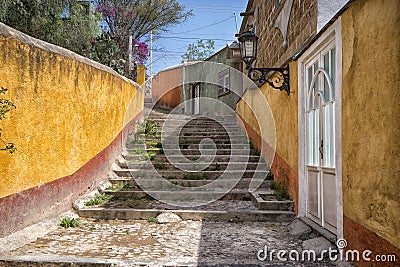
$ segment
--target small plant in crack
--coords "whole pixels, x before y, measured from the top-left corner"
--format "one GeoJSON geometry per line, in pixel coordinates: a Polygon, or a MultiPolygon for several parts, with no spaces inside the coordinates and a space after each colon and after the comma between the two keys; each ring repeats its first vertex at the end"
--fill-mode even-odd
{"type": "Polygon", "coordinates": [[[167,167],[164,163],[160,163],[156,162],[157,163],[153,163],[155,164],[153,165],[156,170],[162,170],[167,169],[167,167]]]}
{"type": "Polygon", "coordinates": [[[124,183],[123,182],[119,182],[117,183],[112,185],[106,188],[106,190],[114,191],[122,189],[124,187],[124,183]]]}
{"type": "Polygon", "coordinates": [[[157,223],[157,219],[154,217],[149,217],[147,221],[151,223],[157,223]]]}
{"type": "Polygon", "coordinates": [[[208,178],[207,174],[205,173],[201,173],[203,174],[185,174],[183,175],[183,179],[188,180],[207,180],[208,178]]]}
{"type": "Polygon", "coordinates": [[[147,120],[145,126],[145,133],[146,135],[150,135],[154,136],[158,134],[158,130],[157,128],[159,127],[159,123],[158,123],[153,120],[147,120]]]}
{"type": "Polygon", "coordinates": [[[100,205],[114,198],[112,197],[114,196],[103,194],[96,194],[94,198],[85,203],[85,206],[95,206],[100,205]]]}
{"type": "Polygon", "coordinates": [[[276,182],[278,181],[275,181],[271,184],[270,189],[273,190],[274,190],[274,195],[277,200],[280,201],[289,199],[289,195],[286,189],[286,183],[282,181],[276,182]]]}
{"type": "Polygon", "coordinates": [[[144,153],[144,149],[140,147],[136,149],[135,152],[136,155],[140,155],[144,153]]]}
{"type": "Polygon", "coordinates": [[[269,171],[266,176],[265,179],[266,180],[274,180],[274,174],[270,171],[269,171]]]}
{"type": "Polygon", "coordinates": [[[250,150],[250,154],[254,156],[260,156],[260,152],[258,148],[254,145],[252,141],[249,142],[250,150]]]}
{"type": "Polygon", "coordinates": [[[151,152],[148,152],[147,155],[148,155],[148,159],[151,161],[155,160],[155,153],[151,152]]]}
{"type": "Polygon", "coordinates": [[[74,218],[70,217],[65,217],[60,221],[59,226],[66,228],[75,227],[79,226],[79,219],[74,218]]]}

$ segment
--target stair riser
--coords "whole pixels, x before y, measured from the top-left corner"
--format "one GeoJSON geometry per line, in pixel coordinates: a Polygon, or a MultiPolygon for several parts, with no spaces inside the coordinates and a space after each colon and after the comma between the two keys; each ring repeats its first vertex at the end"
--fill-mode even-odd
{"type": "MultiPolygon", "coordinates": [[[[204,180],[211,179],[211,180],[219,178],[223,173],[223,172],[208,171],[204,171],[199,173],[187,173],[180,171],[169,171],[161,170],[154,174],[154,172],[148,172],[141,170],[134,170],[130,171],[125,169],[123,170],[114,170],[115,174],[121,177],[134,177],[151,178],[155,175],[160,175],[169,179],[173,179],[204,180]],[[201,175],[205,172],[205,176],[201,175]]],[[[242,174],[242,178],[253,178],[254,171],[246,171],[242,174]]],[[[267,172],[257,172],[257,177],[261,179],[267,176],[267,172]]],[[[225,172],[227,176],[230,175],[236,177],[240,172],[229,174],[232,172],[225,172]]]]}
{"type": "MultiPolygon", "coordinates": [[[[256,156],[247,157],[227,156],[221,155],[217,155],[214,160],[214,164],[216,162],[220,163],[231,162],[242,162],[246,161],[251,162],[259,162],[260,158],[256,156]]],[[[124,157],[126,160],[135,162],[146,161],[148,160],[148,157],[144,156],[124,155],[124,157]]],[[[156,155],[154,162],[158,162],[162,163],[169,162],[169,159],[164,155],[156,155]]],[[[199,156],[194,155],[192,156],[186,156],[185,158],[189,160],[196,160],[200,157],[199,156]]],[[[168,157],[172,160],[171,161],[175,162],[179,157],[174,156],[176,157],[168,157]]]]}
{"type": "MultiPolygon", "coordinates": [[[[244,143],[240,144],[228,144],[218,143],[214,145],[204,144],[202,145],[202,149],[207,149],[211,150],[215,148],[219,149],[236,150],[245,150],[249,151],[249,145],[244,143]]],[[[125,146],[128,150],[143,149],[151,149],[152,147],[144,145],[145,144],[129,144],[125,146]]],[[[180,150],[185,149],[193,149],[191,150],[199,149],[199,144],[180,144],[179,146],[180,150]]],[[[177,148],[176,144],[173,144],[163,143],[162,147],[164,150],[171,149],[169,150],[177,149],[177,148]]]]}
{"type": "MultiPolygon", "coordinates": [[[[179,216],[184,220],[202,220],[235,221],[272,222],[291,222],[295,217],[295,213],[282,213],[278,212],[274,213],[273,212],[265,213],[254,211],[256,212],[228,211],[192,211],[170,210],[179,216]]],[[[82,217],[99,219],[137,220],[146,220],[151,217],[156,217],[164,211],[162,210],[139,210],[117,209],[84,209],[77,212],[82,217]]]]}
{"type": "MultiPolygon", "coordinates": [[[[199,191],[201,192],[195,192],[195,191],[184,193],[176,191],[168,190],[163,191],[159,191],[155,194],[163,199],[168,199],[185,202],[190,201],[196,201],[197,199],[202,200],[207,200],[211,201],[219,199],[222,200],[233,200],[250,201],[251,197],[250,193],[246,192],[230,192],[224,195],[223,193],[205,192],[199,191]]],[[[149,195],[144,191],[104,191],[105,194],[114,196],[119,199],[139,198],[143,198],[149,195]]],[[[156,190],[156,188],[153,189],[156,190]]]]}
{"type": "MultiPolygon", "coordinates": [[[[210,164],[206,163],[181,163],[175,162],[174,164],[167,162],[161,163],[157,161],[146,163],[133,163],[119,162],[119,166],[122,168],[131,169],[149,169],[153,168],[161,170],[189,170],[204,171],[222,171],[224,170],[229,166],[225,163],[220,163],[216,164],[214,163],[210,164]]],[[[235,163],[231,162],[233,163],[229,163],[230,170],[241,170],[245,168],[247,170],[254,170],[256,169],[260,170],[269,171],[269,167],[265,164],[251,163],[235,163]]]]}
{"type": "MultiPolygon", "coordinates": [[[[217,149],[216,154],[219,155],[227,155],[244,156],[249,154],[249,152],[245,150],[241,149],[217,149]]],[[[174,155],[178,155],[182,154],[187,155],[201,155],[200,150],[196,149],[169,149],[168,154],[174,155]]],[[[150,148],[146,148],[148,149],[143,149],[143,153],[151,152],[155,153],[159,153],[160,149],[150,148]]],[[[202,152],[207,155],[212,155],[214,154],[214,150],[212,149],[203,149],[202,152]]],[[[137,151],[136,149],[127,149],[127,153],[130,154],[135,155],[137,151]]]]}
{"type": "Polygon", "coordinates": [[[257,193],[250,193],[253,204],[260,210],[279,210],[284,211],[282,210],[292,211],[294,208],[294,202],[290,200],[276,201],[278,200],[270,200],[266,201],[262,199],[260,195],[257,193]]]}
{"type": "MultiPolygon", "coordinates": [[[[198,187],[206,185],[214,181],[214,186],[217,188],[225,188],[231,184],[232,182],[209,180],[169,180],[170,182],[179,186],[188,187],[198,187]]],[[[122,183],[131,185],[132,186],[139,186],[136,181],[132,178],[127,180],[128,179],[121,179],[115,178],[109,180],[113,184],[118,184],[122,183]]],[[[234,188],[237,189],[248,189],[250,184],[251,179],[241,179],[234,188]]],[[[155,188],[160,185],[160,180],[150,180],[146,182],[146,186],[153,187],[155,188]]],[[[269,180],[265,180],[261,182],[260,188],[268,189],[273,182],[269,180]]]]}

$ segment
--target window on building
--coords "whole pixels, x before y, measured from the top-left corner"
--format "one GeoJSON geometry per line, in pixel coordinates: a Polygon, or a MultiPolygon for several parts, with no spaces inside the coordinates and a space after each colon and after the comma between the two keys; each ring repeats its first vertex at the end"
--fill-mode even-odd
{"type": "Polygon", "coordinates": [[[218,86],[219,84],[218,91],[218,96],[221,96],[226,94],[230,92],[229,86],[230,87],[229,69],[227,69],[218,73],[218,86]]]}

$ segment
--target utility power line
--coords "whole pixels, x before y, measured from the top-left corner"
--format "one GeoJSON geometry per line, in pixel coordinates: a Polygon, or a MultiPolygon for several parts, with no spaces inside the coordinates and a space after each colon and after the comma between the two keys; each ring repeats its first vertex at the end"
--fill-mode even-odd
{"type": "Polygon", "coordinates": [[[244,7],[236,6],[230,6],[214,5],[206,5],[190,4],[184,4],[185,7],[192,7],[190,6],[197,7],[201,7],[218,8],[237,8],[239,9],[244,7]]]}
{"type": "Polygon", "coordinates": [[[203,29],[214,26],[215,25],[216,25],[229,20],[235,17],[233,16],[231,16],[223,20],[213,23],[209,25],[198,28],[191,30],[183,32],[175,33],[170,33],[173,34],[182,34],[192,32],[203,29]]]}

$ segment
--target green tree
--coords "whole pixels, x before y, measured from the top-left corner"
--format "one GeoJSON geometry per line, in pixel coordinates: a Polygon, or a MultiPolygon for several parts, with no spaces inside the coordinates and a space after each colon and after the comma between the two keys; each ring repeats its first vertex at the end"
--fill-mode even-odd
{"type": "Polygon", "coordinates": [[[152,31],[159,33],[167,31],[172,26],[183,22],[192,14],[190,10],[186,11],[184,7],[176,0],[96,0],[96,13],[101,14],[106,26],[103,30],[111,36],[118,46],[123,59],[128,62],[130,46],[129,37],[132,36],[133,41],[137,42],[152,31]]]}
{"type": "Polygon", "coordinates": [[[90,40],[100,34],[99,17],[93,16],[94,9],[91,10],[90,2],[75,0],[0,0],[0,21],[14,28],[34,37],[66,48],[81,54],[84,54],[91,46],[90,40]]]}
{"type": "Polygon", "coordinates": [[[196,44],[189,44],[187,51],[182,57],[182,62],[187,61],[199,61],[207,59],[209,57],[214,54],[215,46],[215,42],[212,40],[208,40],[204,43],[203,44],[203,40],[198,40],[196,44]]]}

